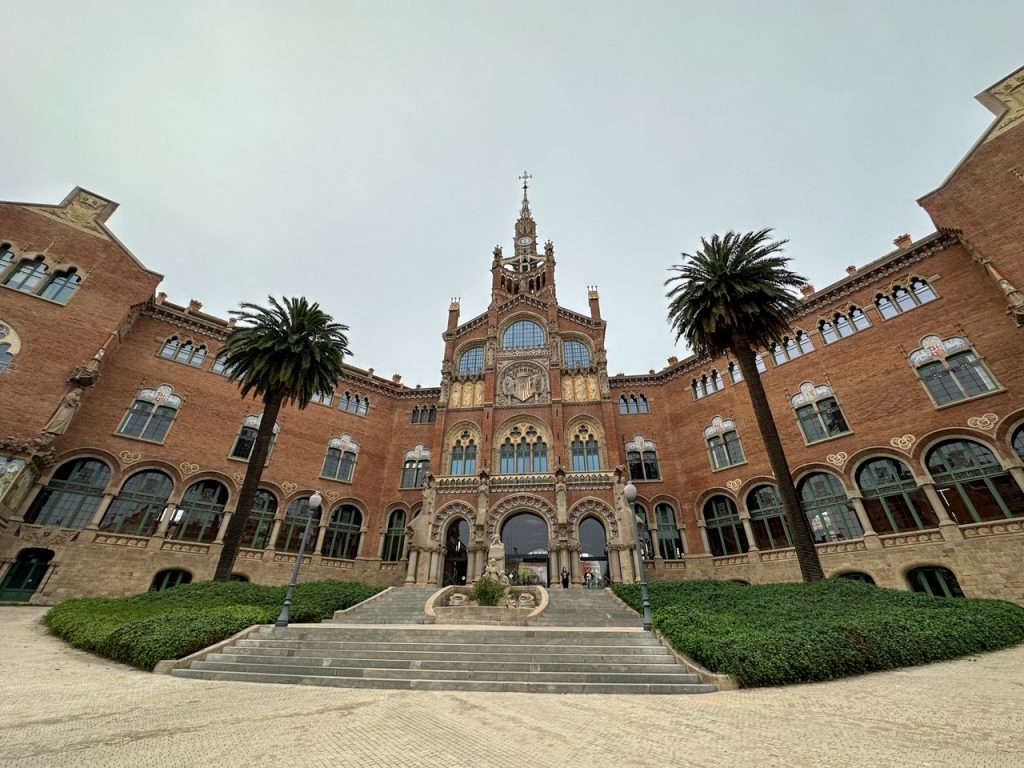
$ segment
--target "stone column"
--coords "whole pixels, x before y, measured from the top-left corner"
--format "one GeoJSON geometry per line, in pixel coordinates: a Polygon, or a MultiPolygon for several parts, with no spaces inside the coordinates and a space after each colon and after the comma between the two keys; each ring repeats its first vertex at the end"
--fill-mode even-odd
{"type": "Polygon", "coordinates": [[[863,530],[863,539],[867,549],[880,549],[882,545],[877,532],[874,530],[864,505],[862,497],[859,492],[847,492],[863,530]]]}
{"type": "Polygon", "coordinates": [[[115,496],[113,493],[104,493],[101,501],[86,528],[86,530],[98,530],[100,524],[115,496]]]}
{"type": "Polygon", "coordinates": [[[945,541],[958,541],[963,539],[963,535],[957,524],[950,516],[933,482],[920,483],[920,487],[924,491],[939,522],[940,533],[945,541]]]}

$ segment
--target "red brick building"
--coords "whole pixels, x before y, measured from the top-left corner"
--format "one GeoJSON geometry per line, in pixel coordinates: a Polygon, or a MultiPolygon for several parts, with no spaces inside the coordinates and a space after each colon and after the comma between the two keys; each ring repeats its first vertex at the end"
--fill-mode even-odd
{"type": "MultiPolygon", "coordinates": [[[[492,300],[485,314],[463,320],[456,301],[448,312],[441,386],[415,389],[350,366],[336,388],[305,409],[285,408],[235,572],[254,581],[284,583],[295,559],[311,493],[320,488],[325,506],[304,578],[356,578],[382,584],[470,582],[482,571],[493,536],[500,536],[511,564],[552,580],[566,567],[577,585],[587,577],[634,580],[632,518],[622,490],[630,478],[639,489],[634,512],[647,522],[642,544],[652,578],[718,578],[754,582],[797,579],[799,572],[739,368],[727,359],[672,359],[662,371],[609,377],[598,293],[591,289],[587,316],[557,304],[554,245],[540,243],[525,191],[512,251],[494,250],[492,300]]],[[[1000,596],[1024,602],[1024,414],[1024,292],[1024,69],[988,89],[978,98],[997,115],[991,127],[939,188],[920,199],[938,230],[916,241],[899,237],[895,249],[818,292],[809,286],[790,335],[762,353],[764,382],[826,572],[935,593],[1000,596]]],[[[123,594],[211,577],[260,417],[259,402],[241,400],[217,356],[231,324],[155,294],[161,276],[146,270],[105,225],[116,204],[78,188],[59,205],[0,203],[0,600],[54,601],[70,595],[123,594]]]]}

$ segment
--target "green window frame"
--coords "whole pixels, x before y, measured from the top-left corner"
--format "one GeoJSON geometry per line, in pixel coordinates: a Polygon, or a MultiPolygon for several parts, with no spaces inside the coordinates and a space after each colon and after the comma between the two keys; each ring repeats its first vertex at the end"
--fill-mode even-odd
{"type": "Polygon", "coordinates": [[[707,534],[712,556],[718,557],[745,554],[749,549],[749,543],[735,502],[726,496],[716,495],[708,499],[704,504],[703,511],[707,534]]]}
{"type": "Polygon", "coordinates": [[[156,532],[173,490],[173,480],[165,473],[155,470],[147,470],[134,474],[126,480],[117,496],[112,501],[99,525],[100,530],[112,533],[142,536],[151,536],[156,532]]]}
{"type": "Polygon", "coordinates": [[[80,458],[63,464],[55,473],[50,481],[33,502],[24,520],[30,524],[82,529],[89,523],[99,506],[112,474],[108,465],[98,459],[80,458]]]}
{"type": "Polygon", "coordinates": [[[346,504],[334,510],[329,521],[322,550],[323,556],[332,558],[353,560],[358,557],[361,535],[362,513],[354,505],[346,504]]]}
{"type": "Polygon", "coordinates": [[[769,550],[788,548],[793,546],[791,533],[785,515],[777,488],[768,484],[755,487],[747,495],[747,508],[750,515],[751,526],[758,549],[769,550]]]}
{"type": "Polygon", "coordinates": [[[1008,471],[1004,470],[994,452],[981,443],[965,439],[954,439],[939,443],[928,452],[926,463],[937,491],[952,519],[961,525],[1024,516],[1024,494],[1008,471]]]}
{"type": "Polygon", "coordinates": [[[863,538],[863,530],[841,481],[834,475],[822,472],[809,475],[801,481],[798,488],[804,513],[808,520],[816,543],[821,543],[863,538]]]}
{"type": "Polygon", "coordinates": [[[918,486],[909,467],[901,461],[888,457],[879,457],[865,462],[857,470],[856,479],[869,520],[877,533],[891,533],[938,528],[939,522],[923,489],[918,486]]]}

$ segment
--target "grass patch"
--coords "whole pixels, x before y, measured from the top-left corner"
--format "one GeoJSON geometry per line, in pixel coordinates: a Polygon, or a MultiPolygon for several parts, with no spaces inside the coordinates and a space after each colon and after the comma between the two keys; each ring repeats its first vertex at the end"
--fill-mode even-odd
{"type": "MultiPolygon", "coordinates": [[[[278,617],[286,592],[286,587],[270,587],[241,582],[200,582],[157,592],[149,592],[125,598],[81,598],[64,601],[49,611],[44,620],[51,632],[77,648],[149,671],[161,660],[181,658],[222,640],[254,624],[272,623],[278,617]]],[[[290,614],[292,622],[318,622],[332,617],[335,611],[351,607],[383,589],[356,582],[317,581],[298,585],[290,614]]]]}
{"type": "MultiPolygon", "coordinates": [[[[656,582],[650,585],[654,627],[678,650],[714,672],[730,674],[746,687],[829,680],[874,671],[917,665],[1003,648],[1024,642],[1024,608],[1005,601],[985,599],[937,598],[915,593],[886,589],[846,579],[830,579],[823,582],[749,585],[718,581],[656,582]]],[[[614,585],[614,592],[638,612],[642,609],[639,585],[614,585]]]]}

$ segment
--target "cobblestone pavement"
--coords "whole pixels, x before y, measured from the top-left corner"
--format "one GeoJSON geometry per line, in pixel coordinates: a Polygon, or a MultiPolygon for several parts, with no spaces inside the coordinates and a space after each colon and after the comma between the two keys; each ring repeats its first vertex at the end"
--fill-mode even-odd
{"type": "Polygon", "coordinates": [[[0,608],[3,665],[0,677],[0,764],[3,768],[123,766],[204,766],[375,767],[513,768],[543,766],[692,766],[701,768],[794,766],[921,767],[1024,768],[1024,647],[960,661],[821,684],[687,696],[593,696],[380,691],[195,681],[147,674],[79,652],[48,636],[39,622],[45,608],[0,608]]]}

